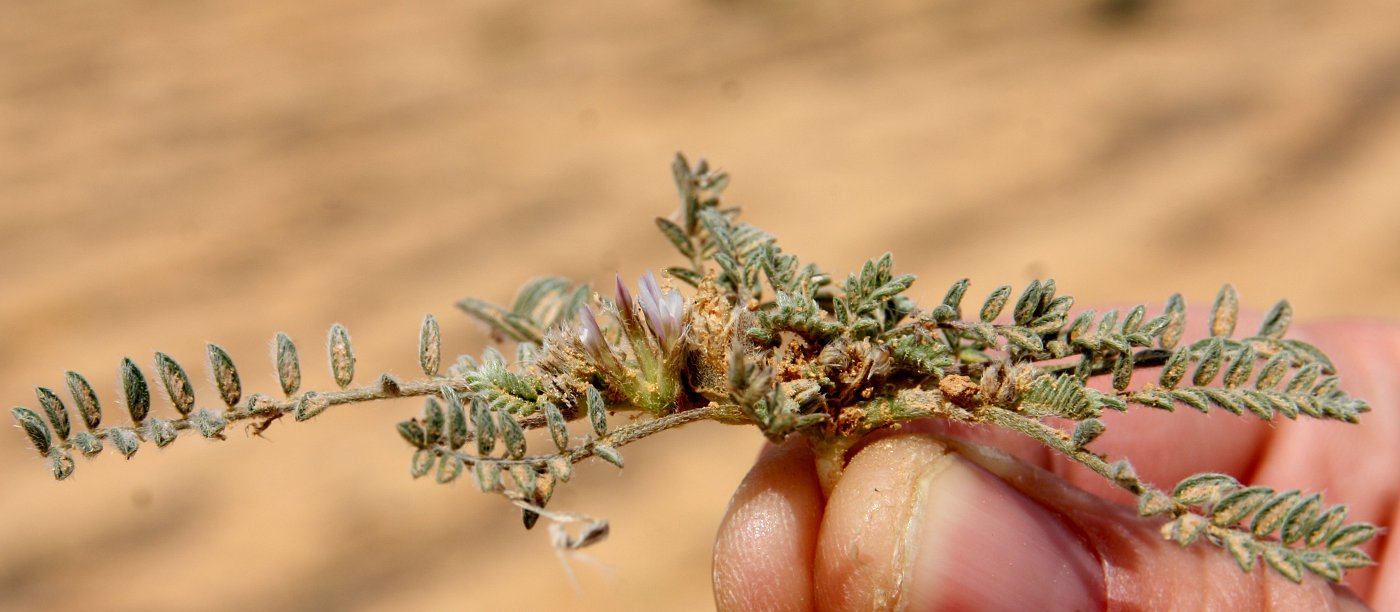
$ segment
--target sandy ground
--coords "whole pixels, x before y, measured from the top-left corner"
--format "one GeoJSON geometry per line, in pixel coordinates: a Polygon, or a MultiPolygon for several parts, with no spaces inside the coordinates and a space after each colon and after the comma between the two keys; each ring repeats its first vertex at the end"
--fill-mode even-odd
{"type": "MultiPolygon", "coordinates": [[[[280,329],[301,341],[310,386],[329,386],[318,344],[332,321],[349,325],[365,372],[412,374],[418,319],[438,313],[449,353],[479,352],[487,336],[451,306],[465,294],[506,301],[523,279],[549,271],[600,284],[675,261],[650,221],[675,206],[666,165],[676,149],[710,158],[736,175],[730,197],[791,250],[841,273],[886,249],[920,279],[913,294],[935,300],[952,280],[969,275],[981,290],[1049,275],[1082,303],[1159,301],[1175,290],[1200,303],[1228,280],[1254,309],[1287,295],[1302,317],[1398,315],[1400,294],[1400,11],[1393,2],[1148,2],[1142,11],[1115,13],[1087,0],[1012,3],[791,1],[642,3],[384,2],[4,2],[0,24],[0,399],[33,406],[33,385],[59,386],[66,368],[87,373],[117,421],[116,363],[166,350],[197,371],[205,340],[231,351],[250,390],[274,390],[266,343],[280,329]]],[[[277,424],[263,441],[234,430],[225,444],[183,438],[171,448],[80,462],[73,481],[55,485],[17,432],[0,438],[0,609],[237,609],[708,609],[710,542],[727,500],[762,441],[755,432],[703,424],[627,449],[627,470],[588,465],[554,504],[613,519],[613,538],[572,563],[576,589],[542,534],[523,532],[515,511],[463,484],[446,487],[411,480],[393,423],[417,411],[416,401],[332,411],[311,424],[277,424]]]]}

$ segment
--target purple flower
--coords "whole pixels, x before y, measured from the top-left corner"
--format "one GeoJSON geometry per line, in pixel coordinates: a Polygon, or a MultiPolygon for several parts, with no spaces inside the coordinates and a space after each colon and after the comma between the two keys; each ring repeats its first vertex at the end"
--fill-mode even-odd
{"type": "Polygon", "coordinates": [[[670,353],[672,348],[681,335],[684,312],[684,300],[678,292],[669,289],[664,295],[653,274],[649,271],[641,279],[638,300],[650,326],[665,353],[670,353]]]}
{"type": "Polygon", "coordinates": [[[579,334],[580,341],[584,349],[598,366],[607,369],[613,365],[614,361],[611,350],[590,307],[586,305],[581,308],[581,328],[579,334]]]}
{"type": "Polygon", "coordinates": [[[625,317],[632,317],[634,305],[629,292],[625,284],[619,275],[615,275],[616,293],[618,298],[617,303],[620,313],[625,317]]]}

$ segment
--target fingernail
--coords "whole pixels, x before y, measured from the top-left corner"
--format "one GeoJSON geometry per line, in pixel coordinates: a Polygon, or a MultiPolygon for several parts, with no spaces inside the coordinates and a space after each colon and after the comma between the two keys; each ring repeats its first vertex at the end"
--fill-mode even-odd
{"type": "Polygon", "coordinates": [[[1104,571],[1098,558],[1064,520],[969,461],[953,453],[950,461],[929,465],[913,483],[913,504],[903,543],[904,572],[900,606],[912,610],[943,609],[1024,610],[1053,608],[1059,610],[1096,610],[1105,607],[1104,571]]]}

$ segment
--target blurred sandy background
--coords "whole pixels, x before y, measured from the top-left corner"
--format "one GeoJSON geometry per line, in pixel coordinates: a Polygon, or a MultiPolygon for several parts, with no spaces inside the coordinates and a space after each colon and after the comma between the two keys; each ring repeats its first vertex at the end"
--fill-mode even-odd
{"type": "MultiPolygon", "coordinates": [[[[330,322],[347,323],[360,354],[361,381],[381,371],[413,374],[417,323],[427,310],[440,315],[449,354],[480,351],[486,334],[451,307],[464,294],[506,301],[528,276],[552,271],[599,284],[674,261],[650,220],[675,206],[667,165],[678,148],[734,172],[731,198],[789,249],[840,273],[887,249],[920,278],[914,295],[936,300],[953,279],[971,275],[977,291],[1050,274],[1082,303],[1162,299],[1174,289],[1201,303],[1230,280],[1254,309],[1287,295],[1303,317],[1400,314],[1400,16],[1395,2],[929,2],[731,1],[655,3],[425,2],[48,2],[0,3],[0,399],[33,407],[32,385],[61,386],[65,368],[87,373],[106,402],[108,422],[122,421],[114,378],[119,358],[166,350],[200,373],[204,341],[218,341],[238,360],[248,390],[274,390],[266,343],[280,329],[300,340],[309,387],[330,384],[319,345],[330,322]]],[[[277,423],[261,441],[236,428],[222,445],[186,437],[162,452],[148,446],[128,463],[106,454],[58,486],[16,431],[0,438],[0,609],[237,609],[709,609],[709,545],[728,498],[762,440],[755,432],[702,425],[628,448],[626,471],[589,465],[553,504],[613,519],[613,538],[573,564],[581,587],[575,593],[543,534],[522,531],[516,511],[461,484],[444,488],[407,477],[408,451],[392,427],[420,407],[411,401],[332,411],[310,424],[277,423]]]]}

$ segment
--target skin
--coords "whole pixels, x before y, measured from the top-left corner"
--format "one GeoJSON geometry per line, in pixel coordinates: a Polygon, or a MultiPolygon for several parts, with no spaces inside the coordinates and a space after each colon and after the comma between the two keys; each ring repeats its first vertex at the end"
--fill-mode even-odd
{"type": "MultiPolygon", "coordinates": [[[[922,421],[872,436],[858,447],[828,499],[821,493],[808,444],[800,437],[766,448],[732,499],[715,544],[714,592],[721,610],[933,610],[1112,609],[1119,610],[1218,609],[1339,610],[1400,607],[1400,539],[1382,535],[1364,548],[1379,565],[1348,572],[1343,586],[1310,575],[1298,586],[1259,563],[1252,573],[1242,573],[1223,550],[1203,542],[1184,549],[1160,537],[1161,520],[1137,517],[1133,498],[1091,472],[1011,432],[922,421]]],[[[1180,406],[1174,414],[1142,407],[1105,415],[1108,431],[1090,447],[1113,458],[1128,456],[1144,480],[1167,490],[1184,476],[1205,471],[1230,473],[1246,483],[1324,493],[1324,504],[1347,503],[1349,522],[1370,522],[1390,529],[1400,517],[1400,383],[1393,374],[1400,366],[1400,325],[1372,322],[1330,322],[1295,326],[1290,336],[1313,342],[1329,354],[1343,377],[1343,388],[1373,405],[1359,426],[1305,419],[1265,422],[1220,411],[1204,414],[1180,406]]]]}

